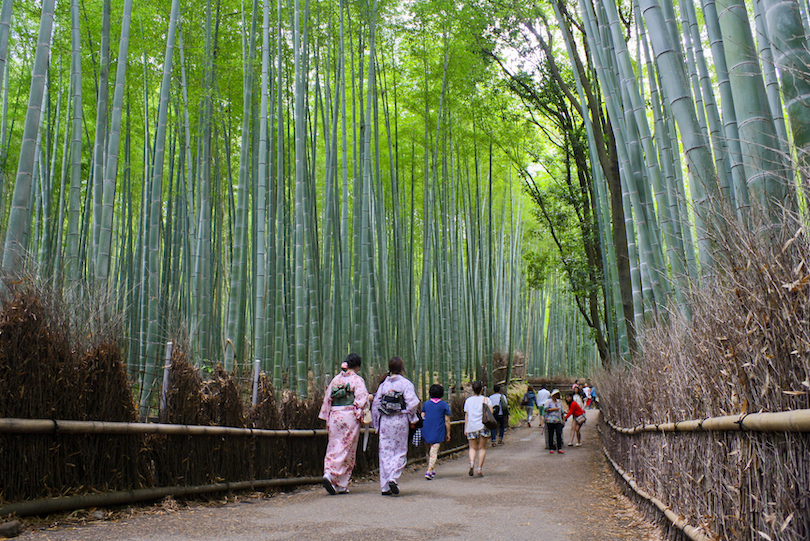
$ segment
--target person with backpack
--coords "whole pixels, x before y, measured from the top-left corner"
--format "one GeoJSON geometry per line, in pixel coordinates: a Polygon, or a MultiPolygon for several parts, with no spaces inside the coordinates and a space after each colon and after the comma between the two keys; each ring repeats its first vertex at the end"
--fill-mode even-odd
{"type": "Polygon", "coordinates": [[[526,409],[527,417],[527,427],[531,427],[531,422],[533,418],[533,414],[536,403],[536,396],[533,388],[530,384],[527,391],[524,395],[521,401],[521,406],[526,409]]]}
{"type": "Polygon", "coordinates": [[[494,392],[489,398],[492,405],[493,413],[498,423],[498,429],[492,431],[492,446],[504,445],[503,438],[508,421],[509,412],[508,405],[508,401],[505,395],[500,393],[501,387],[499,384],[495,384],[493,388],[494,392]],[[496,443],[496,434],[498,437],[496,443]]]}
{"type": "Polygon", "coordinates": [[[369,396],[364,380],[357,372],[361,365],[361,356],[351,352],[341,366],[343,370],[333,378],[326,390],[319,417],[327,422],[328,443],[324,461],[324,472],[322,483],[327,492],[331,495],[348,493],[348,485],[356,460],[356,454],[360,433],[360,427],[369,396]]]}
{"type": "Polygon", "coordinates": [[[389,371],[380,382],[372,404],[372,421],[378,435],[379,448],[378,455],[381,492],[383,496],[394,496],[399,494],[400,490],[397,482],[405,467],[409,436],[409,430],[419,419],[417,412],[419,401],[412,382],[404,377],[404,361],[398,357],[392,357],[389,361],[389,371]]]}

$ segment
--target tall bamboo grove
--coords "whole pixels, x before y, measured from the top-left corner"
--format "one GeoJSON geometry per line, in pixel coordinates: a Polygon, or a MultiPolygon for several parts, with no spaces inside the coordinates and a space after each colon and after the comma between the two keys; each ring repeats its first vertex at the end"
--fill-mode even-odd
{"type": "Polygon", "coordinates": [[[0,16],[0,79],[3,91],[0,149],[2,156],[3,271],[10,277],[31,277],[65,291],[78,304],[102,301],[100,311],[123,313],[129,374],[139,390],[142,417],[153,407],[167,340],[183,345],[203,370],[221,362],[227,370],[245,375],[257,361],[278,389],[290,389],[304,396],[352,350],[363,356],[366,373],[379,372],[393,354],[406,358],[408,373],[424,388],[434,380],[455,388],[490,371],[494,352],[520,350],[544,367],[548,297],[527,292],[523,276],[521,194],[509,188],[512,167],[498,149],[519,143],[501,132],[512,102],[492,100],[472,71],[488,76],[489,67],[473,52],[460,22],[440,11],[410,10],[402,21],[403,5],[375,0],[348,4],[341,0],[280,2],[83,0],[30,2],[3,0],[0,16]]]}

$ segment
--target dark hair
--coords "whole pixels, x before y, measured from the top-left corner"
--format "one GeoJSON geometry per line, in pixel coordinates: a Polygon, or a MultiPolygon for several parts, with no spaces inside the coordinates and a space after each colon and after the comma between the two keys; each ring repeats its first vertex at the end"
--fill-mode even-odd
{"type": "Polygon", "coordinates": [[[404,373],[404,364],[403,360],[399,357],[394,357],[390,358],[388,365],[388,373],[383,375],[378,384],[382,384],[389,375],[400,374],[404,373]]]}
{"type": "Polygon", "coordinates": [[[351,353],[346,357],[345,361],[349,369],[359,368],[361,365],[361,357],[355,353],[351,353]]]}
{"type": "Polygon", "coordinates": [[[402,374],[404,371],[404,364],[403,360],[399,357],[395,357],[390,358],[388,365],[390,375],[391,374],[402,374]]]}
{"type": "Polygon", "coordinates": [[[475,395],[480,395],[483,389],[483,385],[481,381],[477,380],[472,383],[472,389],[475,395]]]}
{"type": "Polygon", "coordinates": [[[429,398],[442,398],[444,394],[444,389],[442,385],[438,384],[433,384],[429,389],[429,398]]]}
{"type": "Polygon", "coordinates": [[[501,387],[500,386],[499,384],[495,384],[493,387],[493,391],[496,393],[500,392],[501,387]]]}
{"type": "Polygon", "coordinates": [[[566,399],[571,399],[571,401],[573,401],[574,393],[572,392],[568,392],[566,395],[566,399]]]}

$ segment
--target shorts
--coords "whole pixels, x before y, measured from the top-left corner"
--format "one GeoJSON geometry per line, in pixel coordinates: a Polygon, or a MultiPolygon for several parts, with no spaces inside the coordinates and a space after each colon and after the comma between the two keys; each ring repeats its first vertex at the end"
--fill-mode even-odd
{"type": "Polygon", "coordinates": [[[545,410],[545,406],[538,406],[539,414],[542,418],[544,416],[545,410]]]}
{"type": "Polygon", "coordinates": [[[485,428],[481,430],[473,432],[466,433],[467,440],[472,440],[480,438],[488,438],[491,434],[490,430],[485,428]]]}

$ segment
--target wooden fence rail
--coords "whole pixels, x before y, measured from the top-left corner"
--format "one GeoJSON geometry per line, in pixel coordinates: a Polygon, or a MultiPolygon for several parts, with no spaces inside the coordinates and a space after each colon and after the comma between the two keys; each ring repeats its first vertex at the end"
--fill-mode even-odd
{"type": "MultiPolygon", "coordinates": [[[[214,426],[165,424],[157,423],[139,423],[88,421],[0,418],[0,433],[47,434],[119,434],[123,435],[144,434],[158,434],[204,436],[259,437],[292,437],[296,438],[326,436],[329,432],[325,429],[258,429],[214,426]]],[[[462,424],[463,420],[451,421],[451,425],[462,424]]],[[[370,428],[369,433],[376,433],[375,429],[370,428]]]]}
{"type": "Polygon", "coordinates": [[[709,431],[749,431],[772,432],[810,432],[810,409],[803,409],[780,412],[764,412],[722,416],[703,419],[640,425],[632,428],[624,428],[616,426],[608,420],[604,419],[605,423],[614,430],[623,434],[631,435],[646,432],[686,432],[709,431]]]}

